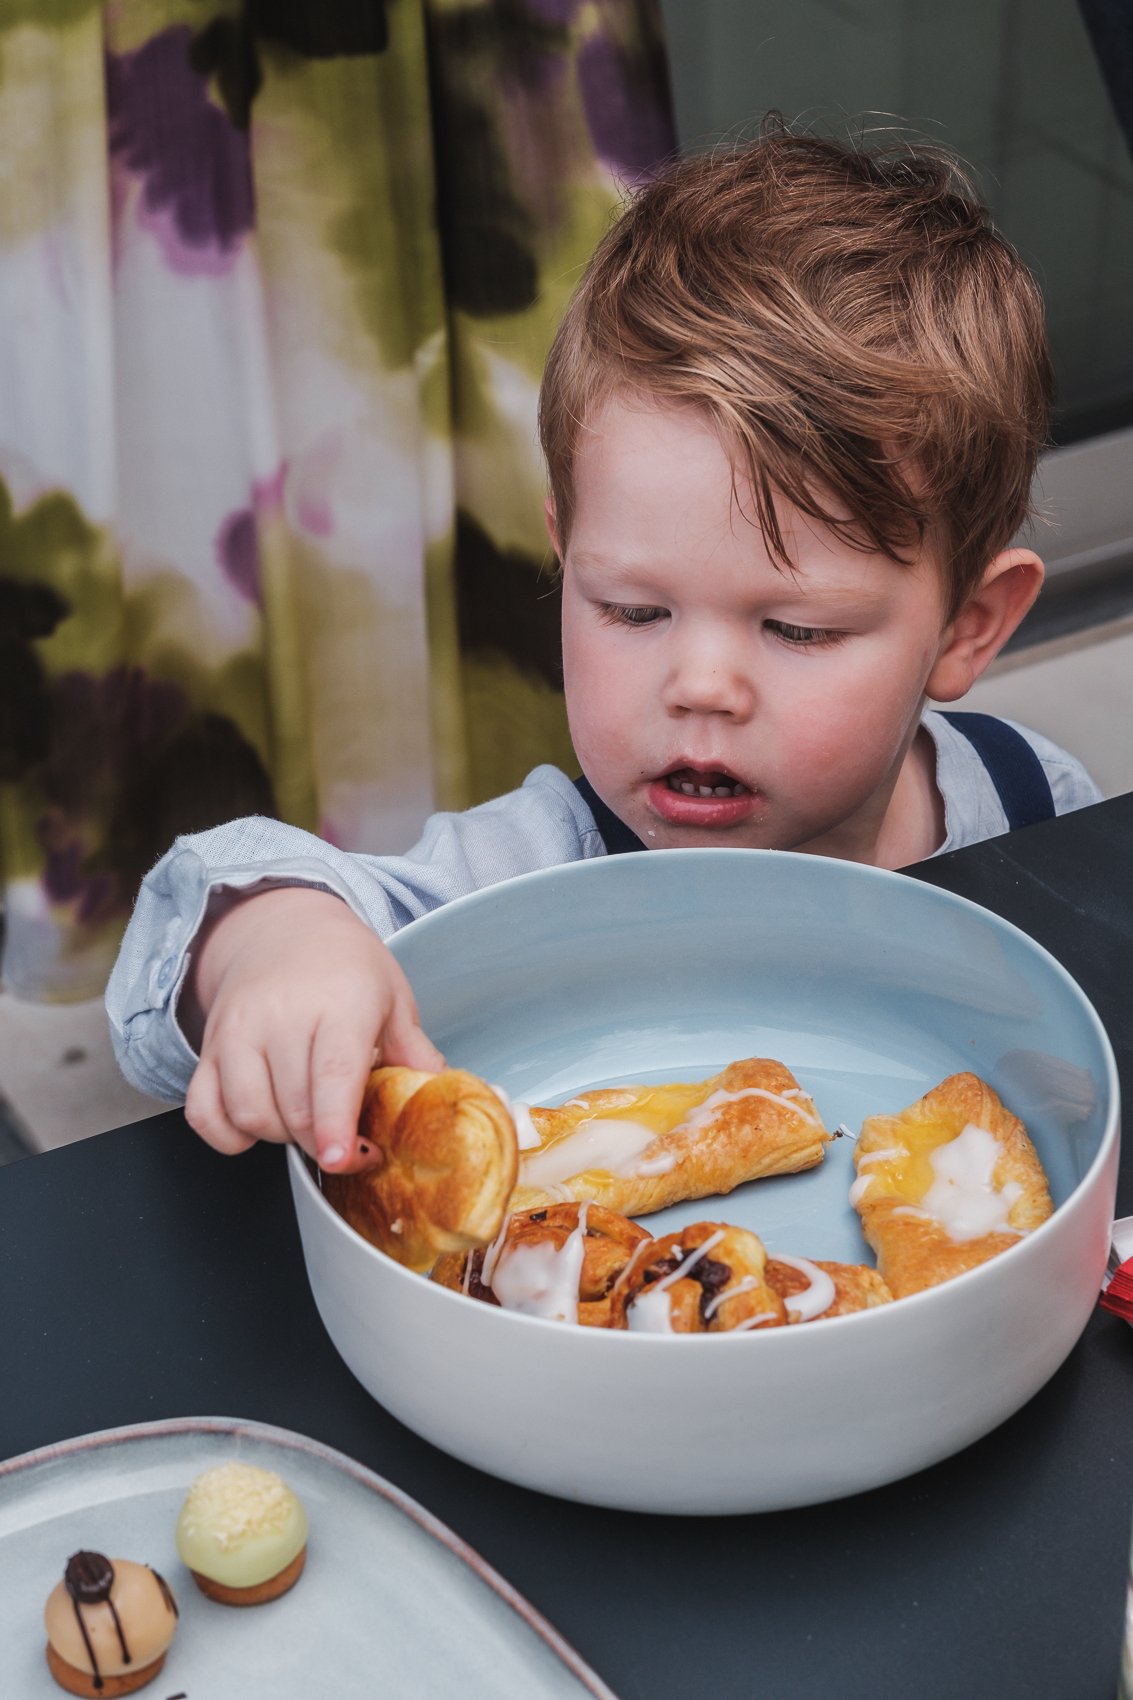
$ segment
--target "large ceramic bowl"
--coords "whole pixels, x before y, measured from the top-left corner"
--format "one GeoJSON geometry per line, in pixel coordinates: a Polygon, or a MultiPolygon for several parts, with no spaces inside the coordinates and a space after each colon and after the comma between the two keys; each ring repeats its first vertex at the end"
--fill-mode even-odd
{"type": "MultiPolygon", "coordinates": [[[[1066,970],[1024,934],[981,908],[927,885],[855,864],[785,853],[717,849],[628,855],[525,876],[461,900],[406,928],[392,944],[416,991],[424,1026],[449,1059],[530,1102],[555,1102],[596,1084],[700,1077],[746,1055],[776,1056],[809,1088],[829,1128],[902,1108],[955,1070],[980,1073],[1026,1123],[1046,1168],[1057,1209],[1043,1226],[996,1259],[940,1287],[872,1311],[754,1334],[662,1336],[570,1327],[479,1304],[407,1271],[364,1242],[331,1209],[294,1149],[289,1168],[311,1286],[329,1335],[352,1372],[392,1414],[446,1451],[501,1477],[554,1494],[608,1506],[663,1512],[748,1512],[825,1501],[902,1477],[958,1450],[1009,1416],[1043,1385],[1071,1350],[1095,1305],[1107,1258],[1118,1154],[1118,1088],[1112,1051],[1095,1012],[1066,970]]],[[[755,1228],[771,1252],[872,1262],[846,1195],[853,1176],[851,1139],[838,1139],[816,1171],[746,1185],[725,1198],[686,1203],[647,1219],[653,1232],[712,1218],[755,1228]]]]}

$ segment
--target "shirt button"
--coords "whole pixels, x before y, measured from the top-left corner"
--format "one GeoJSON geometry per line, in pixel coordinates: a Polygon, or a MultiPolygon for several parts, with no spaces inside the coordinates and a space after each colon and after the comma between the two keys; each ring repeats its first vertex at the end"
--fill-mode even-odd
{"type": "Polygon", "coordinates": [[[161,989],[167,987],[173,978],[176,965],[175,958],[170,958],[161,964],[156,980],[157,986],[161,989]]]}

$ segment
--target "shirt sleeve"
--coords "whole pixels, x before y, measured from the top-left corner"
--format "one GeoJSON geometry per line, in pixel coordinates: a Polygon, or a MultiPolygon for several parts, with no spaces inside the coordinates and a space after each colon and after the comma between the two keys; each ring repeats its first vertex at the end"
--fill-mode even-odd
{"type": "Polygon", "coordinates": [[[179,839],[145,878],[107,986],[106,1003],[115,1053],[126,1078],[149,1095],[175,1102],[183,1100],[197,1059],[176,1019],[176,1003],[201,923],[220,904],[281,885],[309,886],[337,896],[383,939],[411,921],[459,897],[523,873],[604,854],[604,846],[589,809],[570,780],[555,767],[536,768],[519,790],[463,813],[440,813],[430,818],[418,843],[402,856],[382,857],[342,851],[309,833],[263,817],[250,817],[179,839]]]}

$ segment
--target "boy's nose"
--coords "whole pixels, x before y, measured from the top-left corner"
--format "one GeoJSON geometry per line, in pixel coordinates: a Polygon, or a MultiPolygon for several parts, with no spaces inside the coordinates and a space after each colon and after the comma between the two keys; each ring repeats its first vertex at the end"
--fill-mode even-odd
{"type": "Polygon", "coordinates": [[[686,644],[674,658],[664,691],[664,703],[669,713],[720,714],[744,720],[751,714],[755,699],[754,683],[747,668],[733,646],[723,644],[686,644]]]}

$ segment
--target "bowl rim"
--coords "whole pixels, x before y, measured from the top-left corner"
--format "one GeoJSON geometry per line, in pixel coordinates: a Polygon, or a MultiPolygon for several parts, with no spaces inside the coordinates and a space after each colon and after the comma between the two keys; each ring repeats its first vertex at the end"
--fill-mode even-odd
{"type": "MultiPolygon", "coordinates": [[[[750,862],[753,858],[816,868],[828,863],[844,873],[916,890],[927,901],[953,908],[1014,937],[1046,964],[1083,1011],[1099,1045],[1103,1065],[1107,1107],[1105,1125],[1094,1157],[1071,1191],[1044,1222],[999,1255],[937,1285],[894,1301],[906,1316],[908,1304],[930,1305],[1002,1264],[1004,1258],[1016,1259],[1029,1246],[1044,1244],[1072,1204],[1094,1188],[1120,1138],[1120,1084],[1114,1051],[1104,1024],[1088,995],[1061,961],[1022,928],[975,901],[927,882],[912,880],[898,870],[800,852],[717,846],[666,849],[665,857],[720,858],[750,862]]],[[[606,879],[620,863],[636,864],[641,858],[603,855],[531,871],[463,895],[410,922],[385,941],[396,957],[398,943],[411,933],[417,939],[442,917],[497,899],[502,891],[544,883],[553,878],[591,878],[591,869],[602,868],[606,879]]],[[[465,1295],[434,1283],[428,1275],[407,1268],[365,1239],[334,1210],[317,1182],[318,1169],[293,1142],[286,1149],[292,1179],[350,1242],[372,1258],[393,1278],[422,1282],[444,1301],[464,1302],[465,1295]]],[[[501,1319],[494,1326],[529,1326],[572,1339],[610,1337],[656,1343],[656,1339],[718,1342],[733,1337],[728,1332],[664,1336],[601,1328],[565,1327],[561,1322],[480,1304],[474,1311],[501,1319]]],[[[813,1318],[827,1326],[857,1324],[889,1314],[889,1304],[835,1317],[813,1318]]],[[[810,1329],[796,1326],[757,1331],[763,1339],[809,1338],[810,1329]]],[[[728,1195],[713,1195],[703,1203],[726,1202],[728,1195]]],[[[781,1344],[771,1350],[794,1350],[781,1344]]],[[[735,1336],[746,1341],[748,1331],[735,1336]]]]}

